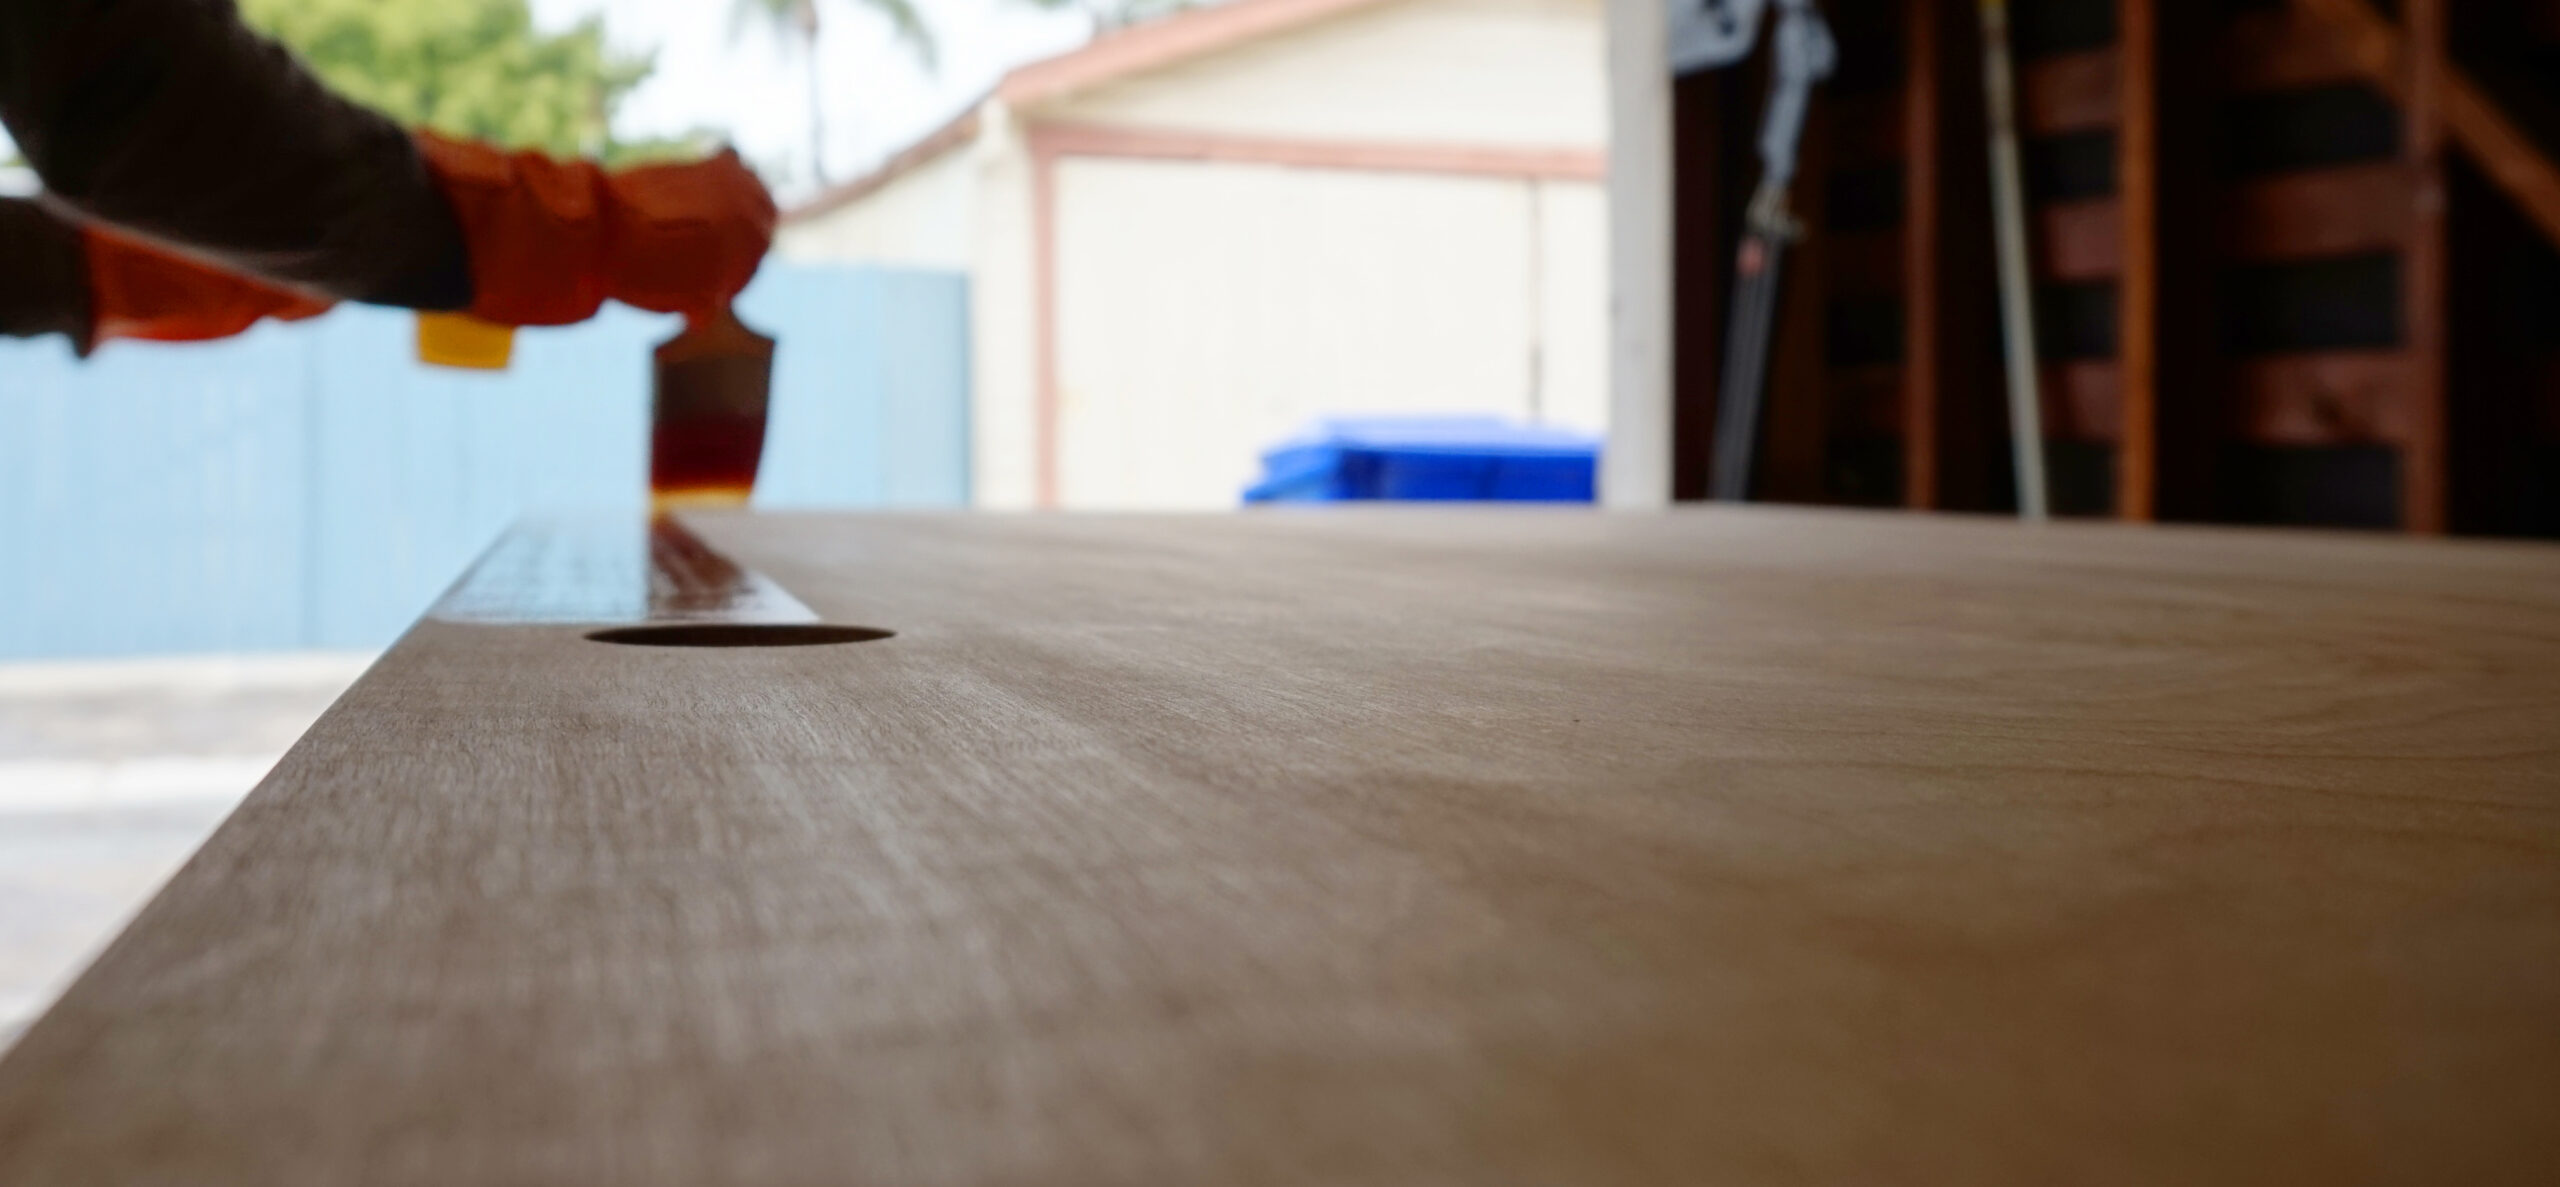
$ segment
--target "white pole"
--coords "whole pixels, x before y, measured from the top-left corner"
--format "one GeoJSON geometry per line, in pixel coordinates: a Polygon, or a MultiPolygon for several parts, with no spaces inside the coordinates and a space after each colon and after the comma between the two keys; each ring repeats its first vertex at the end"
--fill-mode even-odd
{"type": "Polygon", "coordinates": [[[1602,504],[1615,508],[1662,507],[1670,502],[1672,469],[1671,316],[1673,218],[1671,208],[1671,78],[1667,41],[1667,10],[1663,0],[1607,0],[1612,111],[1608,167],[1612,316],[1610,421],[1600,478],[1602,504]]]}
{"type": "Polygon", "coordinates": [[[1984,78],[1990,125],[1990,149],[2004,345],[2016,486],[2020,518],[2038,522],[2048,518],[2031,282],[2010,57],[2006,0],[1979,0],[1984,53],[1984,78]]]}

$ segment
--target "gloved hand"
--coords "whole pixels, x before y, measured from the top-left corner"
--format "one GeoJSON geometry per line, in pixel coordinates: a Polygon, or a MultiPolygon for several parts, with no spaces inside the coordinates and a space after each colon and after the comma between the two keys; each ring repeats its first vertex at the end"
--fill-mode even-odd
{"type": "Polygon", "coordinates": [[[90,335],[83,348],[116,338],[174,342],[223,338],[242,332],[262,318],[296,321],[326,311],[335,302],[230,273],[92,224],[81,228],[89,291],[90,335]]]}
{"type": "Polygon", "coordinates": [[[698,162],[649,165],[609,173],[586,161],[563,161],[419,132],[416,139],[431,175],[448,200],[463,231],[475,291],[470,315],[499,325],[559,325],[585,320],[609,297],[648,310],[703,316],[722,310],[753,276],[772,239],[778,216],[770,194],[731,150],[698,162]]]}
{"type": "MultiPolygon", "coordinates": [[[[504,151],[419,132],[422,156],[464,230],[474,288],[473,317],[503,325],[560,325],[586,320],[610,297],[646,309],[703,318],[717,315],[751,279],[770,243],[777,217],[770,195],[732,151],[693,163],[651,165],[609,173],[593,164],[504,151]]],[[[206,340],[238,334],[263,318],[298,321],[328,310],[333,301],[208,265],[93,223],[80,228],[91,310],[89,345],[115,338],[172,341],[206,340]]]]}

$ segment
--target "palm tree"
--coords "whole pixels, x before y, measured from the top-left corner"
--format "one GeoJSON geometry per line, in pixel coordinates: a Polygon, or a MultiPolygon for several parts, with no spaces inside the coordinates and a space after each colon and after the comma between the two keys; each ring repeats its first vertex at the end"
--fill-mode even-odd
{"type": "MultiPolygon", "coordinates": [[[[806,58],[812,176],[819,186],[826,183],[823,155],[824,137],[824,90],[817,51],[820,23],[818,0],[732,0],[732,35],[751,24],[761,25],[783,40],[797,43],[806,58]]],[[[861,6],[888,20],[897,39],[908,47],[928,71],[934,69],[938,57],[934,36],[911,0],[855,0],[861,6]]]]}
{"type": "Polygon", "coordinates": [[[1191,7],[1200,0],[1023,0],[1031,7],[1046,11],[1075,10],[1085,15],[1090,23],[1092,35],[1097,36],[1157,17],[1191,7]]]}

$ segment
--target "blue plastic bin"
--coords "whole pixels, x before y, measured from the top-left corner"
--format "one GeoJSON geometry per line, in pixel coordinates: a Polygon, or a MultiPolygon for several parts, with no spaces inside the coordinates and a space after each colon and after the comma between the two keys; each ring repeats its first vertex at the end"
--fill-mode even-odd
{"type": "Polygon", "coordinates": [[[1373,500],[1593,502],[1600,442],[1594,437],[1565,430],[1514,424],[1493,416],[1475,417],[1373,417],[1329,419],[1263,453],[1264,478],[1243,493],[1247,503],[1373,500]]]}

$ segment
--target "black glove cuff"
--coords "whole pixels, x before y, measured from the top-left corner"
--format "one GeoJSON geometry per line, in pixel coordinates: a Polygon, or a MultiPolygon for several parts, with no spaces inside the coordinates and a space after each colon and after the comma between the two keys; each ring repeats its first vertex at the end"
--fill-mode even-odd
{"type": "Polygon", "coordinates": [[[31,200],[0,198],[0,335],[30,337],[59,332],[68,336],[77,352],[85,357],[92,347],[92,314],[85,252],[80,227],[31,200]]]}

